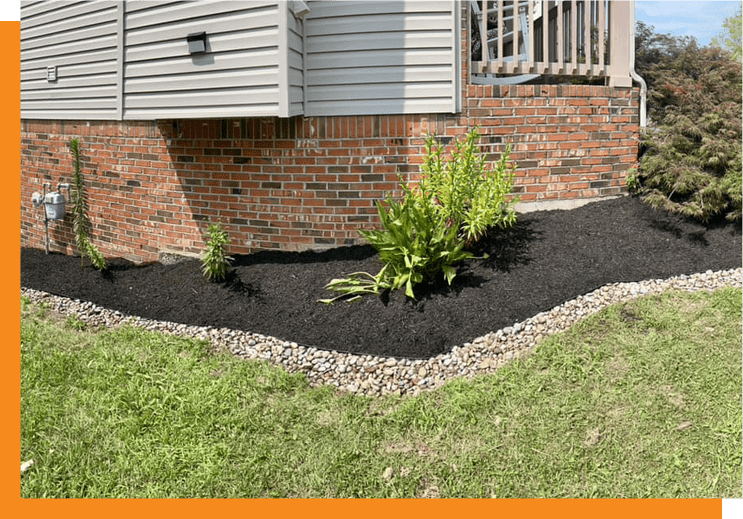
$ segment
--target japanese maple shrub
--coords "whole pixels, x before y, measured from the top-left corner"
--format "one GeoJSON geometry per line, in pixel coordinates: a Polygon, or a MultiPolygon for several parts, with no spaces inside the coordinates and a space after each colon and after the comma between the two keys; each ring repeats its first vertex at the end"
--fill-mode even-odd
{"type": "Polygon", "coordinates": [[[645,201],[653,206],[705,221],[722,214],[729,220],[741,220],[742,185],[741,124],[741,62],[730,58],[728,53],[718,48],[698,47],[694,40],[685,40],[675,45],[673,53],[659,54],[659,60],[646,66],[643,74],[649,78],[649,126],[642,143],[646,151],[641,159],[638,179],[640,184],[636,190],[645,201]]]}
{"type": "Polygon", "coordinates": [[[378,251],[384,266],[377,275],[361,272],[353,273],[347,278],[333,280],[325,287],[342,295],[321,301],[329,303],[343,297],[404,288],[407,296],[415,299],[413,287],[424,280],[434,280],[441,273],[450,285],[456,274],[455,264],[473,256],[467,249],[493,228],[507,228],[515,223],[516,215],[514,208],[517,198],[509,198],[513,183],[514,169],[509,162],[510,146],[492,168],[487,168],[486,159],[476,144],[480,136],[477,127],[469,132],[463,141],[457,141],[450,158],[444,159],[442,149],[431,135],[426,140],[426,156],[422,168],[422,175],[417,184],[400,183],[405,195],[401,201],[395,200],[389,195],[385,203],[376,202],[382,230],[359,230],[360,234],[378,251]]]}

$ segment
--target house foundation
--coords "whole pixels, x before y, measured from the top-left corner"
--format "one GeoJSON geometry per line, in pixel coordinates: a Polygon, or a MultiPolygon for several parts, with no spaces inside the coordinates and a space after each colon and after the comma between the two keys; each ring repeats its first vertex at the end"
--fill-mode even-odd
{"type": "MultiPolygon", "coordinates": [[[[517,164],[514,192],[525,204],[600,198],[622,194],[629,169],[636,166],[639,130],[638,117],[638,88],[564,85],[468,86],[461,114],[160,120],[156,121],[81,121],[21,120],[21,243],[29,247],[44,247],[43,212],[31,205],[32,192],[41,190],[43,183],[71,182],[74,161],[68,146],[70,139],[79,137],[83,179],[87,187],[92,240],[106,256],[141,262],[156,260],[163,253],[195,254],[203,250],[205,230],[210,223],[221,222],[230,235],[230,253],[245,253],[269,249],[293,251],[350,245],[361,242],[357,229],[378,226],[375,202],[390,193],[400,196],[399,181],[415,181],[425,154],[425,135],[436,135],[449,152],[453,140],[462,138],[476,124],[482,133],[481,149],[495,162],[509,143],[512,147],[511,159],[517,164]]],[[[74,235],[70,217],[50,223],[51,250],[74,254],[74,235]]]]}

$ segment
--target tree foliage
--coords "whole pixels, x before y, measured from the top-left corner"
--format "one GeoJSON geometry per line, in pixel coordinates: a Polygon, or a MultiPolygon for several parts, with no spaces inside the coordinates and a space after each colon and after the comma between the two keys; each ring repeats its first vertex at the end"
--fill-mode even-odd
{"type": "Polygon", "coordinates": [[[705,221],[722,214],[733,221],[741,218],[741,63],[731,59],[728,52],[716,47],[699,47],[694,38],[681,38],[654,34],[652,28],[639,22],[636,33],[636,69],[647,80],[649,126],[642,143],[645,152],[641,159],[639,177],[641,184],[638,191],[649,204],[705,221]]]}
{"type": "Polygon", "coordinates": [[[724,29],[720,35],[712,39],[712,45],[728,51],[733,59],[740,62],[742,58],[742,40],[743,36],[742,31],[742,12],[743,6],[739,5],[737,14],[731,17],[726,18],[723,24],[724,29]]]}

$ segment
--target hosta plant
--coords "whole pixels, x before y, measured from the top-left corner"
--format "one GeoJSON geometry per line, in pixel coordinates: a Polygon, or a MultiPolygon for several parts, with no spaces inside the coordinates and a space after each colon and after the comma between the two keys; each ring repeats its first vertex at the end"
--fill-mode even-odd
{"type": "Polygon", "coordinates": [[[202,254],[201,262],[203,274],[208,281],[221,281],[225,279],[231,262],[233,258],[226,255],[226,247],[229,243],[229,239],[226,231],[222,228],[220,223],[215,224],[210,224],[208,228],[208,236],[205,249],[202,254]]]}
{"type": "Polygon", "coordinates": [[[433,280],[441,273],[450,285],[456,274],[455,264],[473,256],[466,249],[485,235],[488,230],[495,227],[505,228],[515,223],[514,199],[508,200],[513,180],[513,169],[508,165],[510,147],[492,169],[486,169],[486,161],[475,144],[480,135],[476,129],[470,131],[464,141],[456,143],[451,158],[444,160],[442,150],[433,137],[428,137],[426,143],[426,158],[422,167],[422,177],[417,185],[401,184],[404,194],[402,202],[388,197],[385,203],[377,202],[377,208],[383,230],[359,230],[360,234],[377,250],[384,266],[376,276],[365,272],[354,273],[345,278],[332,280],[325,288],[342,293],[338,297],[320,300],[328,304],[345,297],[404,288],[408,297],[415,299],[413,288],[424,280],[433,280]]]}

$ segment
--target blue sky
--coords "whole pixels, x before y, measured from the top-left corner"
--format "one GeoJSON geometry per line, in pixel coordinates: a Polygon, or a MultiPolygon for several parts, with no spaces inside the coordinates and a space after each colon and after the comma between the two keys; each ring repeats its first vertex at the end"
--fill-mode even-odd
{"type": "Polygon", "coordinates": [[[737,11],[737,7],[741,5],[741,1],[681,1],[677,0],[645,1],[637,0],[635,4],[635,15],[636,19],[654,27],[656,33],[663,34],[669,33],[675,36],[694,36],[702,46],[709,44],[711,39],[721,32],[724,19],[734,15],[737,11]]]}

